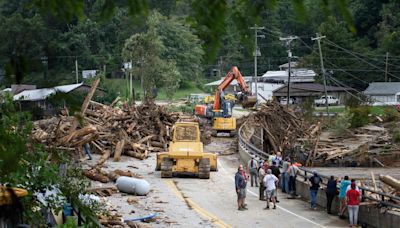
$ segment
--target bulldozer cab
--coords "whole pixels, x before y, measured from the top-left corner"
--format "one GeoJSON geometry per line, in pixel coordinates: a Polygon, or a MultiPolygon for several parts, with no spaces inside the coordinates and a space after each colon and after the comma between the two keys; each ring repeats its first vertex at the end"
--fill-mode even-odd
{"type": "Polygon", "coordinates": [[[200,133],[198,123],[190,122],[180,122],[182,123],[178,123],[174,126],[173,133],[173,142],[200,142],[200,133]]]}
{"type": "Polygon", "coordinates": [[[195,175],[201,178],[208,179],[210,175],[210,171],[217,171],[217,154],[203,153],[203,144],[200,140],[200,135],[199,124],[196,122],[181,122],[177,121],[173,128],[173,134],[172,141],[169,146],[169,151],[157,154],[156,170],[161,171],[161,177],[166,178],[172,177],[175,174],[186,174],[195,175]]]}

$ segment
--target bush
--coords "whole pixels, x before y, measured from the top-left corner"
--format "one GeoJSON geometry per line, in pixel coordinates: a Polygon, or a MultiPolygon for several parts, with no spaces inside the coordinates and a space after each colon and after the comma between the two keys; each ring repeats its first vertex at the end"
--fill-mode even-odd
{"type": "Polygon", "coordinates": [[[393,132],[392,138],[395,143],[400,143],[400,131],[399,130],[395,130],[397,131],[393,132]]]}
{"type": "Polygon", "coordinates": [[[307,120],[312,120],[313,118],[314,106],[313,108],[314,101],[312,97],[308,98],[303,102],[300,104],[301,110],[302,108],[303,117],[307,120]]]}
{"type": "Polygon", "coordinates": [[[347,110],[344,112],[336,118],[334,126],[332,128],[333,134],[336,136],[344,137],[349,135],[350,133],[349,129],[351,125],[351,121],[354,115],[347,110]]]}
{"type": "Polygon", "coordinates": [[[350,127],[352,128],[356,128],[361,127],[366,125],[370,122],[369,119],[369,115],[371,111],[369,106],[360,106],[358,107],[350,108],[350,112],[352,115],[352,117],[350,123],[351,124],[350,127]]]}
{"type": "Polygon", "coordinates": [[[400,115],[397,110],[393,107],[386,107],[384,111],[384,120],[388,122],[391,122],[399,120],[400,115]]]}

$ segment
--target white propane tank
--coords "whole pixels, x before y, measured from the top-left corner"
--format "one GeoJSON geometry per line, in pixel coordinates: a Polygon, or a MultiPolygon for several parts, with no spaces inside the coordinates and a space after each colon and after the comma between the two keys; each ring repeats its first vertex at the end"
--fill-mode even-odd
{"type": "Polygon", "coordinates": [[[145,180],[134,178],[123,176],[122,176],[117,179],[116,184],[117,187],[119,191],[131,194],[142,195],[147,195],[150,190],[150,186],[148,182],[145,180]]]}

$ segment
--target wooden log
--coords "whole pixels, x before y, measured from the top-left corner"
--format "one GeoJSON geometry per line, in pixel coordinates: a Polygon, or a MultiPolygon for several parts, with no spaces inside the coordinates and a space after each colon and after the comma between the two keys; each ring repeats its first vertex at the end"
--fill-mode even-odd
{"type": "Polygon", "coordinates": [[[150,145],[154,147],[163,148],[164,148],[164,145],[166,144],[156,141],[150,141],[150,145]]]}
{"type": "Polygon", "coordinates": [[[391,176],[387,175],[380,175],[379,178],[382,182],[394,188],[395,190],[400,191],[400,181],[397,179],[391,176]]]}
{"type": "Polygon", "coordinates": [[[69,135],[63,137],[59,140],[59,144],[64,145],[65,145],[72,141],[71,140],[87,135],[92,133],[96,133],[97,132],[97,128],[95,126],[91,125],[90,125],[76,131],[71,132],[69,135]]]}
{"type": "Polygon", "coordinates": [[[107,183],[109,182],[109,178],[101,173],[98,172],[94,169],[90,170],[87,170],[83,171],[83,175],[84,175],[90,179],[92,180],[99,181],[103,183],[107,183]]]}
{"type": "Polygon", "coordinates": [[[114,160],[115,162],[119,161],[123,150],[125,146],[125,139],[120,140],[118,143],[117,143],[114,155],[114,160]]]}
{"type": "MultiPolygon", "coordinates": [[[[82,117],[84,116],[85,111],[86,111],[90,101],[92,98],[95,92],[100,81],[100,78],[97,78],[93,83],[89,92],[85,98],[85,99],[81,107],[81,110],[79,114],[78,115],[82,117]]],[[[69,133],[73,133],[76,129],[78,125],[78,121],[77,118],[75,118],[71,128],[69,129],[69,133]]]]}
{"type": "Polygon", "coordinates": [[[99,161],[97,162],[97,166],[102,166],[105,162],[106,161],[107,161],[110,156],[111,151],[109,150],[105,150],[99,161]]]}
{"type": "Polygon", "coordinates": [[[81,147],[85,144],[95,140],[97,140],[99,135],[96,133],[92,133],[84,136],[79,140],[72,143],[71,146],[77,147],[81,147]]]}
{"type": "Polygon", "coordinates": [[[129,150],[130,151],[126,151],[125,154],[129,156],[137,158],[141,160],[145,159],[146,157],[147,156],[143,153],[140,153],[135,151],[129,150]]]}
{"type": "Polygon", "coordinates": [[[153,138],[157,136],[154,134],[150,134],[152,135],[149,135],[139,140],[137,143],[140,144],[144,142],[148,141],[148,140],[153,138]]]}

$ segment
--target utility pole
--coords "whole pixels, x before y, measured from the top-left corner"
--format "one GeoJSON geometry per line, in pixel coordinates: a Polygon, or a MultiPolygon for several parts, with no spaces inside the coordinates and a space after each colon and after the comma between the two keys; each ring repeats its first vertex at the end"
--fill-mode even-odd
{"type": "Polygon", "coordinates": [[[325,99],[326,113],[327,111],[328,121],[329,119],[329,108],[327,92],[326,74],[326,72],[324,66],[322,52],[321,47],[320,40],[326,37],[327,36],[320,36],[317,32],[315,38],[311,38],[311,40],[317,40],[319,51],[321,67],[321,69],[323,76],[324,87],[325,99]]]}
{"type": "Polygon", "coordinates": [[[289,107],[290,99],[290,88],[291,70],[291,61],[292,57],[291,46],[291,42],[296,39],[298,39],[298,37],[296,36],[291,36],[287,37],[280,37],[279,39],[282,41],[286,41],[286,43],[288,50],[287,49],[288,55],[288,71],[287,88],[287,107],[289,107]]]}
{"type": "Polygon", "coordinates": [[[385,82],[387,82],[387,76],[388,68],[388,64],[389,52],[386,52],[386,58],[385,73],[385,82]]]}
{"type": "Polygon", "coordinates": [[[255,33],[254,37],[255,39],[255,43],[254,60],[254,77],[252,81],[255,82],[255,88],[256,104],[256,108],[258,105],[258,100],[257,75],[257,56],[261,56],[261,53],[259,49],[258,50],[258,46],[257,42],[259,36],[261,38],[265,38],[265,36],[263,35],[258,35],[258,30],[262,30],[266,27],[258,27],[255,23],[255,25],[254,27],[250,27],[250,29],[254,29],[255,33]]]}
{"type": "Polygon", "coordinates": [[[75,62],[75,66],[76,80],[77,85],[79,83],[79,79],[78,75],[79,77],[78,68],[78,62],[76,58],[75,62]]]}
{"type": "Polygon", "coordinates": [[[132,74],[132,70],[133,64],[131,59],[130,63],[131,69],[130,67],[129,76],[129,100],[132,100],[132,104],[136,103],[135,102],[135,100],[133,94],[133,89],[132,74]]]}

